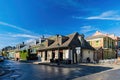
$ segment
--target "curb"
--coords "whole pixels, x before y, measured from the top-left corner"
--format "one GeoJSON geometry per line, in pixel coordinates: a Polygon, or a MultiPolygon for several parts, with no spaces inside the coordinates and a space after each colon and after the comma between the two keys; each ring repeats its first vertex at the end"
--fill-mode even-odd
{"type": "Polygon", "coordinates": [[[77,64],[73,65],[70,64],[66,65],[60,64],[60,65],[49,63],[40,63],[37,65],[44,65],[49,66],[58,67],[69,68],[73,68],[81,66],[77,64]]]}
{"type": "Polygon", "coordinates": [[[105,65],[103,64],[104,65],[100,64],[95,65],[97,64],[65,64],[67,65],[62,64],[58,65],[54,63],[44,63],[37,61],[20,61],[18,62],[25,63],[29,63],[37,65],[43,65],[56,67],[60,67],[69,68],[73,68],[81,66],[87,66],[85,65],[90,66],[98,66],[107,67],[112,67],[112,69],[114,65],[111,66],[110,64],[106,66],[107,65],[103,66],[105,65]]]}

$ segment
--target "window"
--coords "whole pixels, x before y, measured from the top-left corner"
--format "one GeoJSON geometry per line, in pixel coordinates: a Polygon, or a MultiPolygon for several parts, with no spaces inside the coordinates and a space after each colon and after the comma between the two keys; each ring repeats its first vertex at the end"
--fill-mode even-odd
{"type": "Polygon", "coordinates": [[[99,43],[99,40],[97,40],[96,43],[99,43]]]}
{"type": "Polygon", "coordinates": [[[104,40],[104,48],[107,48],[107,42],[105,37],[104,40]]]}
{"type": "Polygon", "coordinates": [[[98,46],[99,45],[99,41],[97,40],[96,42],[96,46],[98,46]]]}
{"type": "Polygon", "coordinates": [[[118,46],[120,49],[120,41],[118,41],[118,46]]]}

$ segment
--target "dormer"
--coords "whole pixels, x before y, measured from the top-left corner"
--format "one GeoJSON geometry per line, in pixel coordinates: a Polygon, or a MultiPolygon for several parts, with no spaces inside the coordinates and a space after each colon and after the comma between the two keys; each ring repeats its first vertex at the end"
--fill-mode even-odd
{"type": "Polygon", "coordinates": [[[60,35],[57,35],[56,40],[59,44],[60,45],[62,45],[65,41],[69,39],[68,37],[60,35]]]}
{"type": "Polygon", "coordinates": [[[46,39],[46,41],[44,42],[46,42],[45,46],[48,47],[54,42],[54,40],[46,39]]]}

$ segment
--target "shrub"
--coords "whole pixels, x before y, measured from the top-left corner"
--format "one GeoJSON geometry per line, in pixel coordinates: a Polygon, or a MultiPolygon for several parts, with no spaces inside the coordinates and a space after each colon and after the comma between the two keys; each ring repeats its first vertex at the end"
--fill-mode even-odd
{"type": "Polygon", "coordinates": [[[23,60],[27,60],[28,54],[28,52],[24,50],[20,52],[20,58],[23,60]]]}

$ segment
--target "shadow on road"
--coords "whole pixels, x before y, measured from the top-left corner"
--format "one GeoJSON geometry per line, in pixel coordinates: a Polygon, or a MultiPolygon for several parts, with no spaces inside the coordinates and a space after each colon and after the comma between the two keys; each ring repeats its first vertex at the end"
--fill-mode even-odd
{"type": "Polygon", "coordinates": [[[67,80],[75,79],[76,78],[89,75],[97,73],[111,69],[113,68],[108,67],[94,66],[81,65],[76,67],[77,68],[76,71],[71,71],[70,74],[66,75],[68,76],[67,80]]]}
{"type": "MultiPolygon", "coordinates": [[[[108,70],[113,69],[109,67],[94,66],[85,65],[81,65],[71,66],[72,65],[66,66],[52,66],[51,69],[53,70],[49,71],[50,70],[50,66],[52,65],[46,65],[48,66],[44,65],[45,69],[47,74],[50,74],[47,76],[46,74],[47,77],[44,79],[51,80],[56,80],[54,79],[59,80],[70,80],[80,77],[89,75],[97,73],[108,70]],[[51,74],[55,75],[52,77],[48,76],[51,74]],[[70,69],[74,69],[75,70],[70,70],[70,69]],[[57,72],[54,71],[58,70],[57,71],[57,72]],[[55,73],[57,74],[52,74],[55,73]]],[[[41,66],[43,66],[42,64],[41,66]]]]}

